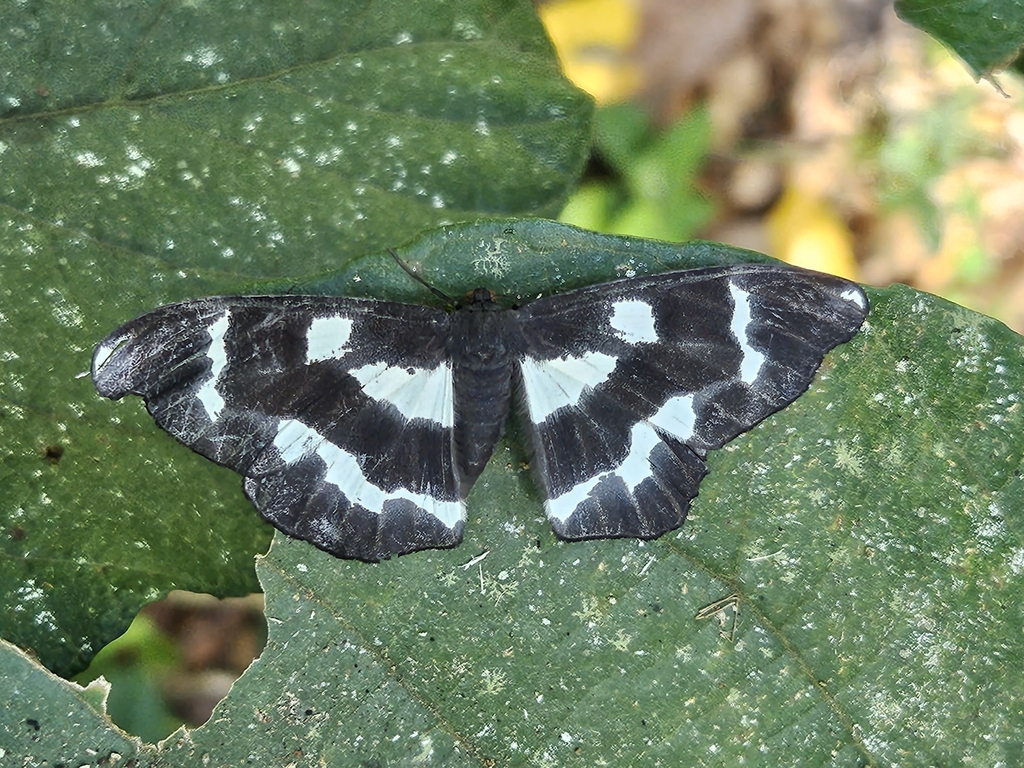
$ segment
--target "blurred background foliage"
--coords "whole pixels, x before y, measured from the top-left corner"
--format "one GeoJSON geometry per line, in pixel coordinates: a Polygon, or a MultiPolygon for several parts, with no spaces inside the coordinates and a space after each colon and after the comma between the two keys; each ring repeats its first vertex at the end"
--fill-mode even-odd
{"type": "MultiPolygon", "coordinates": [[[[680,241],[700,237],[765,252],[791,263],[879,285],[901,281],[997,318],[1024,333],[1024,83],[1013,73],[1000,74],[997,82],[977,82],[965,66],[933,39],[897,18],[889,2],[870,0],[550,0],[537,9],[558,50],[565,74],[598,102],[592,157],[584,178],[560,219],[596,231],[680,241]]],[[[122,728],[155,742],[181,723],[200,724],[266,640],[260,598],[218,601],[209,597],[175,593],[146,609],[123,637],[106,648],[76,680],[82,684],[102,674],[113,683],[108,706],[112,717],[122,728]]]]}
{"type": "Polygon", "coordinates": [[[674,240],[706,238],[765,252],[791,263],[848,276],[870,284],[908,283],[1002,320],[1019,332],[1024,330],[1024,120],[1020,76],[1008,72],[977,83],[968,68],[933,39],[897,18],[889,1],[863,0],[553,0],[538,7],[570,79],[593,95],[599,106],[593,158],[581,187],[564,210],[562,220],[597,230],[674,240]]]}

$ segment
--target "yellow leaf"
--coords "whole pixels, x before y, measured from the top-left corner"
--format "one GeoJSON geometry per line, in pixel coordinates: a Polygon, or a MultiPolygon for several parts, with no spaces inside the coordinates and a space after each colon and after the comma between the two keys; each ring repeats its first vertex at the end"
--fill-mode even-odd
{"type": "Polygon", "coordinates": [[[539,5],[538,12],[556,48],[565,75],[580,88],[590,93],[600,105],[623,100],[636,92],[640,74],[630,55],[639,31],[639,14],[637,6],[628,0],[556,0],[539,5]]]}
{"type": "Polygon", "coordinates": [[[854,279],[857,274],[857,266],[853,250],[853,239],[844,221],[826,201],[812,197],[790,186],[767,216],[767,226],[773,255],[789,264],[854,279]]]}

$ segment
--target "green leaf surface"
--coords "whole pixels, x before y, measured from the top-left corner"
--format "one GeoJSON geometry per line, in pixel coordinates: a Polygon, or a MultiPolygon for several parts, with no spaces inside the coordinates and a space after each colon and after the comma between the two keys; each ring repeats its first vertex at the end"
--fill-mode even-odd
{"type": "Polygon", "coordinates": [[[0,634],[31,650],[52,669],[67,674],[83,668],[97,648],[122,632],[139,607],[175,587],[234,595],[257,589],[251,558],[269,543],[270,529],[256,520],[234,474],[194,459],[156,430],[138,401],[116,406],[100,401],[86,376],[93,347],[124,321],[167,301],[218,293],[238,293],[273,279],[287,284],[349,264],[355,257],[403,243],[425,227],[492,214],[556,213],[587,155],[591,107],[588,99],[559,76],[556,60],[528,1],[235,3],[7,3],[0,12],[0,486],[0,634]]]}
{"type": "MultiPolygon", "coordinates": [[[[328,764],[539,765],[586,764],[639,765],[1012,765],[1020,762],[1024,714],[1024,466],[1024,344],[999,322],[900,286],[869,293],[873,309],[860,335],[830,354],[808,394],[709,457],[710,471],[684,527],[655,541],[557,542],[546,523],[517,429],[501,445],[472,493],[465,542],[454,550],[421,552],[374,565],[337,559],[281,535],[257,568],[267,601],[269,644],[206,724],[136,753],[142,765],[286,764],[302,755],[328,764]]],[[[451,290],[460,281],[451,262],[476,253],[481,263],[462,262],[474,279],[491,270],[510,295],[527,294],[546,280],[560,290],[584,278],[744,258],[742,253],[707,244],[680,247],[590,234],[538,221],[483,223],[426,234],[403,252],[434,282],[451,290]]],[[[0,740],[54,761],[81,757],[73,731],[63,732],[64,752],[34,752],[14,714],[0,740]]],[[[354,276],[372,284],[377,272],[369,268],[354,276]]],[[[22,701],[50,696],[45,687],[22,701]]]]}
{"type": "Polygon", "coordinates": [[[920,28],[943,43],[957,53],[971,69],[975,77],[989,76],[1004,69],[1016,59],[1024,46],[1024,2],[1020,0],[916,0],[896,0],[895,7],[897,14],[904,20],[920,28]]]}
{"type": "Polygon", "coordinates": [[[0,709],[0,764],[18,766],[61,765],[65,760],[80,756],[73,764],[91,764],[98,760],[110,765],[122,765],[121,756],[130,757],[142,747],[142,743],[113,727],[105,713],[105,703],[110,686],[100,679],[85,688],[56,676],[15,646],[0,638],[0,677],[4,682],[3,705],[0,709]]]}

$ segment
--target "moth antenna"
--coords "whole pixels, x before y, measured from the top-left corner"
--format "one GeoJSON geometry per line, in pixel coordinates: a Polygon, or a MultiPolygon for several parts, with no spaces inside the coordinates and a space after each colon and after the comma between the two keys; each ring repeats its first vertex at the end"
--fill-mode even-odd
{"type": "Polygon", "coordinates": [[[451,306],[460,306],[457,302],[430,284],[412,270],[410,266],[400,258],[394,250],[389,247],[387,250],[398,264],[408,275],[428,289],[428,290],[451,306]]]}

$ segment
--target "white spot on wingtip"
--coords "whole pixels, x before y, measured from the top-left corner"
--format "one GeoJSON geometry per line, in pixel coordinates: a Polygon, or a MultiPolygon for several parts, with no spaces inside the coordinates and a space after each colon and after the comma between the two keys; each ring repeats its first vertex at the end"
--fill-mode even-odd
{"type": "Polygon", "coordinates": [[[314,317],[306,334],[307,347],[306,358],[306,364],[337,358],[348,352],[347,344],[350,339],[353,326],[353,320],[345,317],[314,317]]]}
{"type": "Polygon", "coordinates": [[[867,308],[867,301],[866,296],[860,288],[851,287],[842,292],[839,297],[844,300],[856,304],[859,308],[863,309],[867,308]]]}
{"type": "Polygon", "coordinates": [[[106,364],[115,351],[125,342],[125,336],[120,336],[108,342],[104,342],[98,346],[94,357],[93,368],[93,374],[98,373],[106,364]]]}
{"type": "Polygon", "coordinates": [[[652,307],[646,302],[634,299],[616,301],[612,307],[612,311],[609,321],[616,334],[625,341],[632,344],[644,342],[655,343],[659,341],[652,307]]]}
{"type": "Polygon", "coordinates": [[[220,415],[225,405],[225,401],[216,388],[220,376],[227,365],[227,354],[225,338],[230,322],[230,311],[224,311],[208,329],[211,339],[211,343],[206,355],[211,359],[210,377],[196,393],[196,398],[199,400],[211,421],[216,420],[220,415]]]}
{"type": "Polygon", "coordinates": [[[730,325],[730,330],[738,342],[742,355],[740,367],[740,379],[748,385],[753,384],[757,378],[765,359],[765,355],[751,346],[748,337],[747,330],[752,320],[751,309],[751,294],[747,292],[730,282],[729,289],[734,302],[732,321],[730,325]]]}

